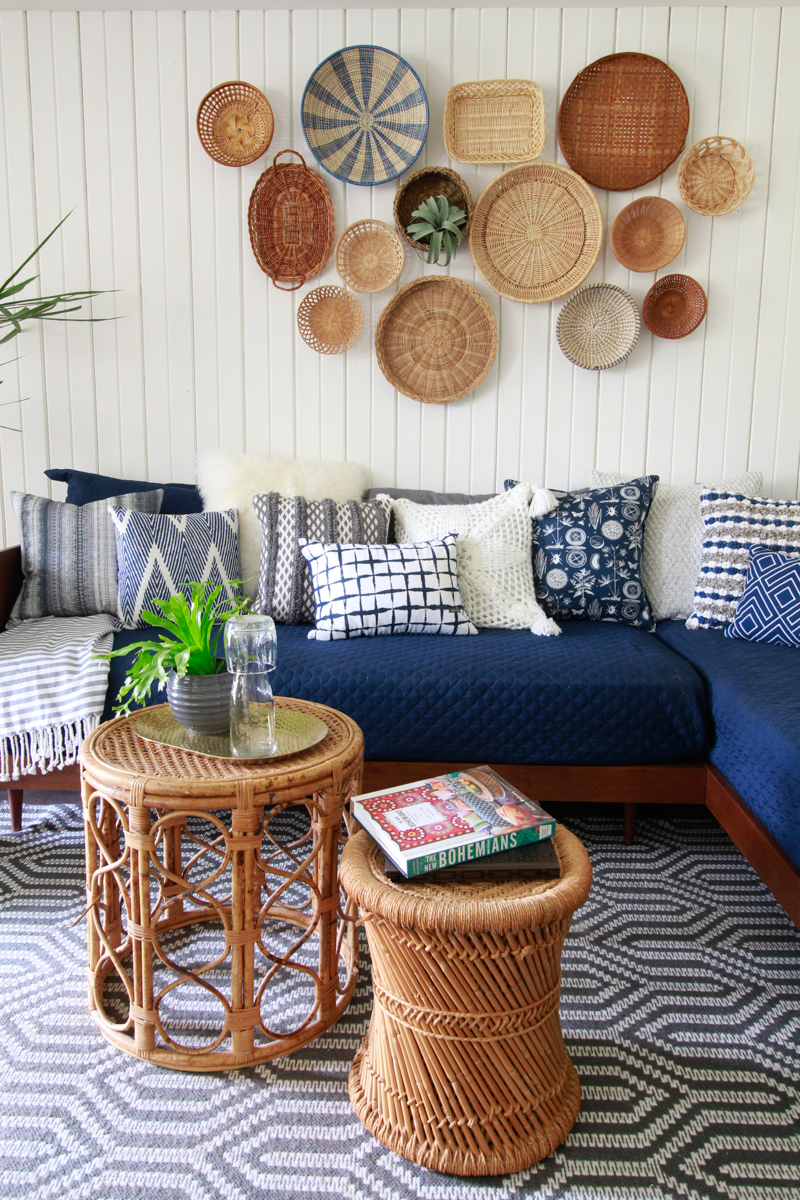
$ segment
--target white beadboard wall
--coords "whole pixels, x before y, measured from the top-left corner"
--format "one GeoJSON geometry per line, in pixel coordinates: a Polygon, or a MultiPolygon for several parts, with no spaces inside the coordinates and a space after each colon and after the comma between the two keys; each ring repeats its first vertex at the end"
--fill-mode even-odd
{"type": "MultiPolygon", "coordinates": [[[[0,191],[0,270],[22,260],[65,212],[72,216],[39,257],[42,292],[89,287],[117,290],[95,302],[95,315],[120,317],[102,324],[47,324],[5,345],[1,398],[0,421],[25,431],[0,430],[2,528],[8,544],[18,539],[8,494],[13,487],[45,494],[49,465],[161,480],[192,480],[195,451],[212,446],[267,455],[356,460],[369,466],[374,483],[489,492],[509,475],[560,486],[585,484],[589,467],[656,472],[676,484],[757,467],[764,472],[766,493],[796,497],[800,456],[800,227],[797,217],[800,144],[800,8],[587,8],[334,9],[281,11],[0,12],[1,136],[5,179],[0,191]],[[686,247],[670,267],[696,277],[709,294],[709,316],[696,334],[674,344],[644,333],[625,365],[598,374],[571,367],[554,342],[559,303],[525,306],[498,298],[477,276],[465,249],[450,270],[478,287],[492,305],[501,331],[497,362],[477,392],[448,406],[423,405],[394,392],[376,366],[374,328],[390,293],[360,298],[367,318],[362,339],[345,357],[318,356],[304,344],[296,329],[296,305],[312,286],[337,280],[332,263],[297,294],[276,291],[252,258],[246,226],[247,201],[258,175],[285,146],[307,152],[299,120],[302,88],[317,62],[343,45],[372,42],[397,50],[419,71],[430,102],[430,132],[420,163],[446,163],[442,131],[444,96],[453,82],[508,76],[538,80],[545,97],[547,134],[542,158],[561,160],[556,137],[557,102],[579,69],[605,53],[639,49],[667,60],[685,84],[691,107],[689,143],[718,131],[743,141],[755,161],[756,187],[738,212],[712,221],[686,210],[686,247]],[[239,171],[212,164],[195,135],[195,109],[211,85],[240,77],[265,90],[277,125],[267,157],[239,171]]],[[[369,215],[390,221],[394,186],[349,187],[322,172],[332,195],[337,229],[369,215]]],[[[655,276],[627,273],[605,246],[590,280],[618,283],[641,302],[655,276]]],[[[607,227],[635,194],[598,192],[607,227]]],[[[455,164],[477,197],[497,169],[455,164]]],[[[676,165],[638,194],[659,193],[677,202],[676,165]]],[[[424,269],[409,253],[400,284],[424,269]]]]}

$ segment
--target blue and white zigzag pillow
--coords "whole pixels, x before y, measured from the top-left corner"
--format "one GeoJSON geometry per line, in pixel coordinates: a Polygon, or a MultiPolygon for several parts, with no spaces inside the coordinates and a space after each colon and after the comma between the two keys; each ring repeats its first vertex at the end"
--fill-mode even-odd
{"type": "Polygon", "coordinates": [[[783,553],[754,545],[749,549],[749,567],[743,592],[738,602],[733,620],[725,626],[725,636],[747,640],[800,646],[800,554],[783,553]]]}

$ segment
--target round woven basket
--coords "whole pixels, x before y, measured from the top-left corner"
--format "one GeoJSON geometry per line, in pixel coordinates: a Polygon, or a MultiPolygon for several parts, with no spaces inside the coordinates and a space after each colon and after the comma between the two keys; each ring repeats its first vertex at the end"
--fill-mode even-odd
{"type": "Polygon", "coordinates": [[[694,331],[701,323],[706,315],[707,299],[702,287],[692,278],[682,274],[673,274],[662,277],[651,288],[645,297],[643,305],[643,318],[648,329],[659,337],[670,339],[682,338],[694,331]]]}
{"type": "Polygon", "coordinates": [[[602,370],[618,365],[631,353],[638,339],[640,328],[639,311],[633,298],[621,288],[608,284],[592,284],[579,289],[566,303],[559,314],[556,329],[557,342],[565,356],[577,366],[590,370],[602,370]]]}
{"type": "Polygon", "coordinates": [[[334,217],[332,202],[326,185],[318,174],[308,169],[303,158],[297,151],[285,150],[275,156],[272,167],[264,171],[258,180],[251,195],[248,212],[248,224],[252,249],[261,268],[281,290],[295,290],[326,265],[333,245],[334,217]],[[278,158],[285,153],[296,154],[301,163],[278,163],[278,158]]]}
{"type": "Polygon", "coordinates": [[[683,246],[685,237],[685,224],[680,212],[670,201],[654,196],[647,196],[628,204],[617,216],[610,231],[610,242],[614,255],[621,264],[630,270],[641,272],[650,272],[664,267],[675,258],[683,246]]]}
{"type": "Polygon", "coordinates": [[[305,296],[298,308],[297,319],[298,328],[304,340],[313,350],[323,354],[340,354],[350,349],[358,340],[364,328],[364,315],[360,303],[345,290],[335,285],[324,285],[314,289],[305,296]]]}
{"type": "Polygon", "coordinates": [[[752,160],[740,143],[729,137],[714,136],[696,143],[684,155],[679,166],[677,181],[680,194],[687,206],[702,215],[714,216],[723,215],[737,208],[751,191],[754,181],[754,170],[752,160]]]}
{"type": "Polygon", "coordinates": [[[600,206],[590,187],[574,172],[558,164],[537,162],[513,168],[497,176],[486,188],[476,204],[471,227],[470,248],[474,263],[483,279],[501,296],[526,303],[548,301],[568,294],[584,281],[597,260],[602,242],[603,224],[600,206]]]}
{"type": "Polygon", "coordinates": [[[407,232],[407,226],[413,222],[412,213],[422,202],[432,196],[445,195],[451,204],[461,208],[466,213],[466,223],[461,227],[462,239],[468,239],[473,215],[473,204],[469,187],[458,173],[449,168],[438,166],[420,168],[409,175],[402,183],[395,194],[393,212],[396,227],[402,239],[415,250],[427,253],[430,247],[429,242],[416,242],[407,232]]]}
{"type": "Polygon", "coordinates": [[[197,132],[204,149],[217,163],[230,166],[242,166],[257,160],[267,149],[273,136],[274,120],[271,107],[267,99],[257,88],[243,81],[228,81],[212,89],[202,100],[197,113],[197,132]]]}
{"type": "Polygon", "coordinates": [[[389,287],[401,273],[405,256],[403,243],[393,229],[386,223],[373,219],[365,219],[354,223],[347,227],[338,239],[335,251],[335,260],[337,271],[345,284],[359,293],[377,293],[389,287]]]}
{"type": "Polygon", "coordinates": [[[430,275],[415,279],[398,291],[384,309],[377,326],[375,345],[378,364],[389,383],[406,396],[427,403],[448,403],[473,391],[488,374],[497,353],[498,339],[497,325],[491,307],[474,287],[456,278],[430,275]]]}
{"type": "Polygon", "coordinates": [[[411,166],[421,151],[427,135],[429,118],[427,98],[418,74],[398,54],[379,46],[357,45],[337,51],[319,64],[309,79],[302,98],[301,117],[304,133],[310,149],[322,166],[337,178],[349,183],[367,186],[383,183],[395,178],[411,166]]]}

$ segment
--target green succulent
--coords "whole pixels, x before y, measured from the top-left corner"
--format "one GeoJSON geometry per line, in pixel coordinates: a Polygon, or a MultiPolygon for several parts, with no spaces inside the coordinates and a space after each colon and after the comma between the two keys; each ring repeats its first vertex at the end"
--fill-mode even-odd
{"type": "Polygon", "coordinates": [[[407,227],[407,231],[415,241],[424,242],[429,240],[429,248],[426,261],[433,264],[438,263],[442,252],[446,253],[444,266],[448,266],[462,237],[460,227],[466,223],[466,215],[463,210],[451,204],[444,194],[435,198],[431,196],[412,212],[412,217],[416,221],[407,227]]]}

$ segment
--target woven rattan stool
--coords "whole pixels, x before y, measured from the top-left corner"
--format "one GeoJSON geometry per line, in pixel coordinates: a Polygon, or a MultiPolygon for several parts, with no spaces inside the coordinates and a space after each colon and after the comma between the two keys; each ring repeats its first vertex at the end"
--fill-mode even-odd
{"type": "Polygon", "coordinates": [[[143,740],[131,728],[136,716],[104,723],[85,741],[80,758],[85,823],[90,1011],[102,1034],[119,1049],[162,1066],[180,1070],[213,1071],[250,1066],[292,1052],[326,1031],[346,1010],[355,988],[358,964],[356,929],[341,910],[337,864],[342,818],[346,802],[360,784],[364,739],[356,723],[331,708],[298,700],[277,699],[278,707],[310,712],[327,723],[329,734],[314,747],[270,764],[245,765],[143,740]],[[219,1022],[210,1028],[195,1015],[214,1000],[219,1022]]]}
{"type": "Polygon", "coordinates": [[[350,1096],[358,1117],[383,1145],[414,1162],[439,1172],[467,1176],[500,1174],[522,1170],[550,1154],[569,1133],[580,1107],[580,1086],[562,1038],[558,1012],[561,948],[574,911],[584,903],[591,885],[591,866],[585,849],[577,838],[559,826],[554,837],[562,865],[561,879],[537,883],[513,881],[460,884],[391,883],[384,876],[382,851],[361,831],[346,845],[341,864],[342,883],[360,907],[372,955],[374,1006],[368,1034],[348,1075],[350,1096]]]}

